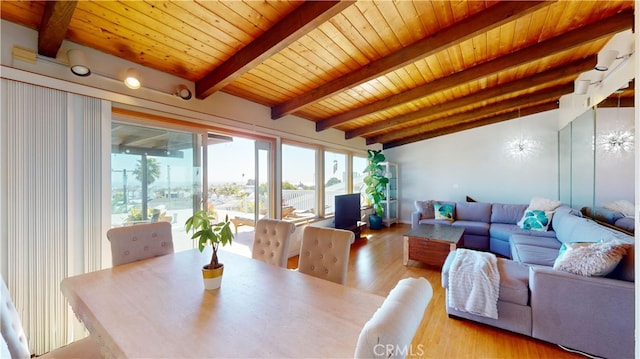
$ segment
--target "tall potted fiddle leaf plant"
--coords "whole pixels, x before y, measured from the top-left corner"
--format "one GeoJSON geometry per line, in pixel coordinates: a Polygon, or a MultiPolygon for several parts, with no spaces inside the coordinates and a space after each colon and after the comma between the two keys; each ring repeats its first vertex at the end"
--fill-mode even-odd
{"type": "Polygon", "coordinates": [[[224,221],[215,223],[215,218],[205,210],[198,211],[185,222],[185,228],[187,232],[193,231],[192,239],[197,239],[200,252],[202,252],[207,245],[211,245],[213,250],[211,259],[209,264],[203,266],[202,271],[205,287],[208,290],[220,288],[224,266],[218,259],[218,250],[220,245],[224,245],[231,244],[234,237],[230,227],[230,221],[227,214],[224,221]]]}
{"type": "Polygon", "coordinates": [[[366,187],[365,192],[373,207],[374,213],[369,216],[369,225],[370,229],[378,229],[382,228],[382,218],[384,211],[383,202],[386,198],[386,187],[389,181],[389,179],[384,175],[384,171],[381,163],[387,159],[381,150],[368,150],[368,164],[364,171],[363,171],[366,175],[363,181],[366,187]]]}

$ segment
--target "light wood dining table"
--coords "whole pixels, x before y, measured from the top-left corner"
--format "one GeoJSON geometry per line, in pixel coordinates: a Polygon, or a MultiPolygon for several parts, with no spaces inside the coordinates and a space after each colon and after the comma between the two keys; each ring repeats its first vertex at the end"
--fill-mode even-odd
{"type": "Polygon", "coordinates": [[[210,250],[202,253],[194,249],[67,278],[62,281],[61,289],[77,316],[100,346],[105,357],[124,358],[264,358],[268,357],[289,358],[352,358],[360,330],[383,302],[383,297],[228,252],[219,251],[220,260],[225,264],[222,286],[219,290],[205,291],[202,281],[201,268],[210,258],[210,250]]]}

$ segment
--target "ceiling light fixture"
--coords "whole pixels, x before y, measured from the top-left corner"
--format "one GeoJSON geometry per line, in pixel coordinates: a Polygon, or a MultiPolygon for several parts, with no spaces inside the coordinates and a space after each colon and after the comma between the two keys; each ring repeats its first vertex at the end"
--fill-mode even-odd
{"type": "Polygon", "coordinates": [[[127,87],[131,89],[138,89],[141,87],[140,76],[138,72],[135,68],[129,68],[126,72],[125,78],[124,82],[127,87]]]}
{"type": "Polygon", "coordinates": [[[84,53],[80,50],[74,49],[70,49],[72,50],[67,51],[67,55],[70,69],[72,73],[78,76],[85,77],[91,75],[91,70],[87,64],[87,60],[84,53]]]}
{"type": "Polygon", "coordinates": [[[616,59],[618,55],[618,51],[614,50],[606,50],[608,51],[603,51],[599,53],[597,57],[598,61],[594,68],[595,70],[600,71],[607,71],[616,59]]]}
{"type": "MultiPolygon", "coordinates": [[[[521,133],[520,136],[506,142],[505,147],[507,154],[513,158],[522,160],[526,159],[531,156],[536,154],[541,146],[539,142],[522,134],[522,127],[520,130],[521,133]]],[[[518,108],[518,119],[520,122],[520,126],[522,126],[521,110],[522,109],[518,108]]]]}
{"type": "MultiPolygon", "coordinates": [[[[634,135],[632,131],[624,129],[620,130],[614,130],[604,134],[602,134],[597,137],[596,144],[599,148],[606,152],[616,154],[632,153],[635,149],[634,139],[634,135]]],[[[615,122],[619,124],[620,122],[620,104],[622,92],[617,92],[618,96],[615,122]]]]}
{"type": "Polygon", "coordinates": [[[192,93],[190,89],[185,85],[179,85],[176,89],[175,95],[183,99],[184,100],[188,100],[192,98],[192,93]]]}

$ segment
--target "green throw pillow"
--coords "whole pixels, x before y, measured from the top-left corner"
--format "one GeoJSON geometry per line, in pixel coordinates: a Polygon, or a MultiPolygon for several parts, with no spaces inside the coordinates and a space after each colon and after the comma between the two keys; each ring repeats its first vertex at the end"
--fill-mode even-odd
{"type": "Polygon", "coordinates": [[[435,202],[434,205],[435,219],[445,220],[452,221],[454,220],[453,211],[453,205],[449,204],[442,204],[435,202]]]}
{"type": "Polygon", "coordinates": [[[526,210],[523,218],[519,221],[518,225],[523,229],[541,231],[547,231],[553,215],[554,211],[532,210],[526,210]]]}

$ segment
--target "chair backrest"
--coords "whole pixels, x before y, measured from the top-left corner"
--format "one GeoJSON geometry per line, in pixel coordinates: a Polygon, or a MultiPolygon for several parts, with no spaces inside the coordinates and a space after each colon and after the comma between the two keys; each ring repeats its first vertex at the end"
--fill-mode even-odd
{"type": "Polygon", "coordinates": [[[354,241],[355,237],[354,232],[338,229],[308,226],[304,228],[301,245],[299,259],[299,272],[325,279],[341,284],[346,282],[350,250],[350,246],[354,241]]]}
{"type": "Polygon", "coordinates": [[[267,218],[258,220],[256,224],[252,252],[252,258],[281,267],[286,268],[291,235],[295,230],[295,226],[293,223],[281,220],[267,218]]]}
{"type": "MultiPolygon", "coordinates": [[[[0,331],[2,335],[0,337],[0,358],[27,359],[31,357],[27,339],[18,314],[3,278],[0,275],[0,331]]],[[[103,358],[98,346],[90,336],[83,339],[69,344],[51,351],[38,357],[42,359],[71,358],[82,358],[86,359],[99,358],[103,358]]]]}
{"type": "Polygon", "coordinates": [[[107,230],[107,237],[111,243],[112,261],[112,265],[115,266],[144,259],[173,253],[174,251],[171,228],[171,224],[167,222],[154,222],[114,228],[107,230]]]}
{"type": "Polygon", "coordinates": [[[0,291],[0,331],[12,358],[30,358],[30,352],[27,339],[25,334],[18,314],[3,278],[0,276],[1,282],[2,280],[0,291]]]}
{"type": "Polygon", "coordinates": [[[381,306],[364,326],[359,336],[354,356],[356,358],[404,358],[409,353],[418,353],[420,348],[411,348],[411,344],[433,294],[432,285],[424,278],[406,278],[399,281],[386,298],[381,306]]]}

